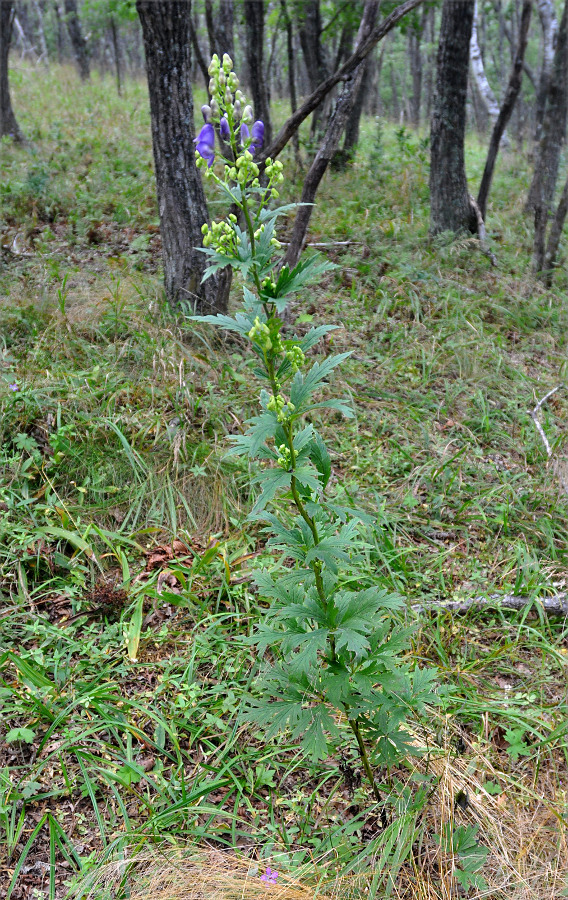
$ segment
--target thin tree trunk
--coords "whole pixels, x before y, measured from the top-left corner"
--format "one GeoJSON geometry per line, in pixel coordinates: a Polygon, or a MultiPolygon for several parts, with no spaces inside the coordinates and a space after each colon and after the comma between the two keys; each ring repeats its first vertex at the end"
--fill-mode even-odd
{"type": "Polygon", "coordinates": [[[162,241],[165,288],[167,298],[172,307],[186,302],[199,314],[226,311],[230,284],[230,269],[225,269],[202,283],[207,257],[197,249],[202,246],[201,226],[208,221],[207,205],[200,174],[196,166],[194,145],[193,102],[191,79],[190,2],[186,0],[137,0],[137,10],[141,22],[145,49],[150,103],[154,159],[162,241]]]}
{"type": "Polygon", "coordinates": [[[420,115],[423,73],[423,68],[421,46],[421,42],[426,20],[424,12],[420,23],[409,29],[408,43],[410,66],[412,81],[412,93],[410,103],[410,122],[414,127],[418,127],[420,123],[420,115]]]}
{"type": "MultiPolygon", "coordinates": [[[[286,31],[287,47],[288,77],[288,83],[291,112],[295,113],[297,106],[297,101],[295,71],[294,37],[292,21],[288,11],[286,0],[281,0],[281,7],[286,31]]],[[[296,161],[299,162],[299,136],[297,130],[292,137],[295,157],[296,161]]]]}
{"type": "Polygon", "coordinates": [[[479,95],[494,126],[499,114],[499,106],[486,76],[482,55],[478,40],[477,22],[478,12],[478,5],[476,0],[474,10],[474,17],[470,47],[470,59],[473,74],[479,95]]]}
{"type": "Polygon", "coordinates": [[[269,97],[264,64],[264,0],[244,0],[244,10],[246,30],[246,43],[247,65],[254,107],[255,117],[263,121],[265,128],[265,143],[270,144],[272,137],[269,97]]]}
{"type": "Polygon", "coordinates": [[[0,0],[0,138],[9,136],[15,141],[21,143],[25,141],[24,136],[16,120],[12,105],[10,92],[8,63],[14,16],[14,7],[13,0],[0,0]]]}
{"type": "Polygon", "coordinates": [[[195,53],[196,60],[205,82],[206,89],[208,88],[210,77],[208,71],[208,65],[203,56],[199,43],[197,34],[193,20],[190,16],[190,35],[193,49],[195,53]]]}
{"type": "Polygon", "coordinates": [[[57,53],[57,59],[59,64],[61,65],[63,61],[63,30],[58,0],[53,0],[52,6],[56,21],[56,31],[57,53]]]}
{"type": "MultiPolygon", "coordinates": [[[[568,83],[567,79],[568,55],[568,0],[565,0],[563,14],[558,33],[553,66],[549,81],[549,86],[542,127],[542,135],[536,155],[534,172],[526,204],[526,211],[539,211],[538,217],[539,227],[545,227],[555,192],[561,153],[565,139],[568,110],[568,83]]],[[[544,259],[537,254],[534,259],[537,271],[541,269],[544,259]]]]}
{"type": "MultiPolygon", "coordinates": [[[[310,91],[315,91],[328,75],[328,68],[323,45],[321,40],[322,30],[320,0],[295,0],[295,17],[298,28],[301,48],[308,77],[310,91]]],[[[320,121],[325,115],[327,100],[327,95],[322,106],[315,109],[311,125],[311,135],[314,136],[318,130],[320,121]]]]}
{"type": "Polygon", "coordinates": [[[372,61],[372,54],[369,54],[362,64],[363,72],[360,85],[351,109],[348,116],[345,128],[345,135],[340,162],[342,164],[354,158],[359,140],[361,118],[365,101],[369,89],[370,73],[372,61]]]}
{"type": "Polygon", "coordinates": [[[521,89],[524,57],[528,41],[528,37],[532,8],[532,0],[524,0],[522,11],[519,38],[512,70],[510,76],[507,90],[492,132],[488,153],[478,195],[477,202],[484,220],[486,216],[487,200],[492,180],[495,165],[501,141],[506,126],[510,118],[521,89]]]}
{"type": "Polygon", "coordinates": [[[542,278],[546,286],[550,288],[552,284],[553,273],[556,262],[560,241],[562,234],[568,211],[568,178],[564,185],[557,209],[551,224],[544,261],[542,278]]]}
{"type": "Polygon", "coordinates": [[[465,171],[464,146],[469,58],[469,49],[473,24],[474,0],[444,0],[437,60],[436,93],[431,124],[431,154],[430,187],[431,209],[430,222],[431,232],[435,234],[446,231],[477,231],[477,219],[470,201],[465,171]]]}
{"type": "Polygon", "coordinates": [[[48,50],[45,35],[42,10],[37,0],[32,0],[32,7],[34,11],[35,18],[38,37],[40,48],[40,60],[48,65],[49,61],[48,50]]]}
{"type": "Polygon", "coordinates": [[[119,96],[122,97],[122,83],[121,58],[118,35],[115,18],[111,14],[110,21],[110,27],[113,49],[117,86],[117,91],[119,96]]]}
{"type": "MultiPolygon", "coordinates": [[[[321,180],[338,147],[348,116],[355,101],[364,75],[365,66],[362,62],[346,80],[327,128],[323,139],[304,182],[301,198],[301,205],[297,213],[285,261],[291,269],[295,266],[301,254],[310,221],[314,200],[321,180]]],[[[362,46],[373,30],[378,13],[379,0],[366,0],[362,19],[357,38],[357,47],[362,46]]]]}
{"type": "Polygon", "coordinates": [[[78,13],[76,0],[65,0],[65,15],[67,27],[81,79],[87,81],[90,77],[90,67],[86,41],[82,32],[78,13]]]}
{"type": "Polygon", "coordinates": [[[543,38],[543,59],[537,92],[535,120],[535,141],[541,141],[543,120],[549,88],[549,83],[553,68],[558,32],[558,22],[553,0],[536,0],[537,7],[541,23],[543,38]]]}

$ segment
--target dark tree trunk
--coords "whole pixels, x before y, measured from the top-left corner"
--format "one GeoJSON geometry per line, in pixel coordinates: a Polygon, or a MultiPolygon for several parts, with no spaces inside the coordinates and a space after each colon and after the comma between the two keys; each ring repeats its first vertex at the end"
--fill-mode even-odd
{"type": "Polygon", "coordinates": [[[110,16],[110,27],[115,67],[117,86],[117,91],[119,96],[122,96],[122,82],[121,59],[120,47],[119,43],[118,32],[114,16],[110,16]]]}
{"type": "Polygon", "coordinates": [[[420,22],[413,23],[409,30],[409,55],[412,80],[412,93],[410,103],[410,122],[413,126],[418,127],[420,123],[420,116],[423,74],[423,65],[421,47],[421,42],[426,20],[426,12],[424,12],[420,22]]]}
{"type": "Polygon", "coordinates": [[[527,211],[544,211],[539,217],[539,223],[546,223],[554,195],[562,147],[565,140],[568,108],[568,19],[568,0],[565,0],[563,15],[559,27],[552,70],[550,77],[542,127],[542,135],[536,156],[534,172],[526,204],[527,211]]]}
{"type": "Polygon", "coordinates": [[[253,100],[255,117],[263,121],[265,128],[265,145],[270,144],[272,137],[269,96],[264,65],[264,19],[265,13],[264,0],[244,0],[244,10],[246,29],[246,42],[247,64],[250,82],[250,88],[253,100]]]}
{"type": "Polygon", "coordinates": [[[287,119],[270,145],[264,148],[258,159],[261,165],[269,156],[274,158],[278,156],[305,119],[318,107],[333,88],[340,82],[346,80],[347,76],[351,74],[380,41],[393,30],[396,25],[410,12],[421,4],[424,0],[406,0],[390,12],[372,31],[368,38],[355,48],[353,53],[337,71],[329,76],[307,97],[296,111],[287,119]]]}
{"type": "MultiPolygon", "coordinates": [[[[323,139],[304,182],[301,198],[301,205],[297,213],[290,242],[285,259],[290,268],[295,266],[301,254],[313,208],[313,203],[320,183],[330,162],[335,154],[349,114],[356,100],[365,70],[365,63],[363,60],[356,69],[349,75],[337,100],[336,107],[328,125],[323,139]]],[[[357,47],[361,47],[372,32],[378,14],[379,0],[366,0],[362,19],[357,38],[357,47]]]]}
{"type": "Polygon", "coordinates": [[[218,12],[217,27],[217,44],[219,48],[219,53],[220,59],[226,52],[233,60],[235,59],[234,40],[234,15],[233,0],[220,0],[218,12]]]}
{"type": "Polygon", "coordinates": [[[543,38],[543,60],[536,97],[535,128],[535,138],[537,142],[541,140],[543,120],[549,88],[549,84],[554,62],[554,58],[558,33],[558,23],[554,4],[554,0],[536,0],[537,7],[541,23],[543,38]]]}
{"type": "Polygon", "coordinates": [[[464,145],[469,58],[469,49],[473,23],[474,0],[444,0],[437,59],[436,91],[431,125],[430,216],[431,233],[435,234],[445,231],[477,231],[477,220],[469,196],[465,170],[464,145]]]}
{"type": "Polygon", "coordinates": [[[60,65],[63,61],[63,45],[64,41],[63,36],[63,30],[58,0],[53,0],[52,7],[54,12],[56,24],[57,58],[60,65]]]}
{"type": "Polygon", "coordinates": [[[532,0],[524,0],[522,11],[519,38],[513,65],[506,93],[500,108],[499,114],[492,133],[486,162],[477,200],[483,220],[486,216],[487,200],[493,175],[494,168],[502,138],[521,89],[524,57],[528,40],[528,35],[532,9],[532,0]]]}
{"type": "Polygon", "coordinates": [[[196,60],[203,77],[205,84],[207,90],[210,78],[208,71],[208,64],[203,56],[199,42],[195,26],[192,18],[190,15],[190,35],[192,44],[195,54],[196,60]]]}
{"type": "Polygon", "coordinates": [[[370,72],[373,61],[372,54],[369,54],[361,65],[363,68],[363,73],[360,85],[347,120],[343,147],[341,152],[342,158],[341,163],[346,162],[354,158],[359,139],[361,117],[370,82],[370,72]]]}
{"type": "Polygon", "coordinates": [[[201,284],[207,258],[198,249],[202,244],[201,226],[208,221],[207,206],[200,174],[196,166],[194,146],[193,102],[191,80],[190,2],[186,0],[137,0],[137,9],[142,27],[149,90],[154,158],[162,240],[165,289],[169,304],[189,303],[198,314],[226,311],[230,284],[230,270],[224,270],[201,284]]]}
{"type": "Polygon", "coordinates": [[[544,258],[543,272],[542,277],[544,282],[547,287],[551,287],[554,268],[557,258],[558,250],[568,210],[568,178],[564,185],[557,209],[551,224],[549,237],[544,258]]]}
{"type": "MultiPolygon", "coordinates": [[[[295,17],[298,28],[302,53],[308,77],[309,87],[311,93],[324,81],[328,74],[328,69],[321,37],[322,31],[320,0],[295,0],[295,17]]],[[[327,96],[323,104],[316,109],[312,118],[311,132],[312,138],[318,129],[319,122],[324,116],[327,100],[327,96]]]]}
{"type": "Polygon", "coordinates": [[[90,67],[86,41],[83,35],[78,14],[76,0],[65,0],[65,17],[68,31],[81,79],[86,80],[90,78],[90,67]]]}
{"type": "Polygon", "coordinates": [[[9,76],[8,61],[12,32],[14,13],[14,5],[12,0],[0,0],[0,138],[7,136],[18,142],[24,142],[24,137],[18,125],[12,106],[9,83],[9,76]]]}
{"type": "MultiPolygon", "coordinates": [[[[287,49],[288,77],[288,84],[291,112],[294,113],[297,107],[295,68],[294,37],[292,21],[288,11],[286,0],[281,0],[281,8],[286,31],[287,49]]],[[[299,138],[297,130],[292,137],[295,156],[296,160],[299,161],[299,138]]]]}

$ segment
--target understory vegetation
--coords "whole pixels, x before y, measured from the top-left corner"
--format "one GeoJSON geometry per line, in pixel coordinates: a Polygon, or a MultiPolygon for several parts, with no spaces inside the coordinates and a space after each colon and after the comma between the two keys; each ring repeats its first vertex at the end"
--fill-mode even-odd
{"type": "MultiPolygon", "coordinates": [[[[147,95],[142,83],[128,81],[122,99],[99,77],[81,86],[70,69],[54,66],[40,78],[23,64],[11,75],[28,149],[2,142],[0,323],[0,893],[8,899],[119,896],[127,867],[106,864],[141,856],[127,888],[137,897],[176,897],[159,868],[182,847],[192,847],[213,891],[232,877],[230,896],[261,896],[273,888],[283,897],[343,896],[445,898],[458,895],[507,898],[560,897],[566,889],[568,627],[564,617],[547,617],[537,599],[566,591],[568,520],[564,447],[568,392],[562,385],[536,413],[553,452],[550,460],[531,413],[540,399],[566,380],[567,270],[558,268],[552,292],[531,277],[532,227],[522,213],[531,164],[522,145],[502,151],[486,221],[495,267],[474,238],[428,237],[428,152],[424,134],[367,118],[356,157],[346,170],[327,173],[311,222],[310,243],[335,266],[293,301],[290,328],[303,337],[313,325],[336,324],[305,354],[319,362],[331,353],[350,353],[320,395],[349,397],[354,417],[324,408],[311,415],[331,454],[330,492],[339,504],[363,509],[371,521],[361,552],[366,581],[404,599],[397,622],[409,629],[402,660],[434,671],[439,701],[427,718],[409,723],[416,755],[374,771],[382,802],[372,794],[352,739],[320,762],[310,761],[288,731],[268,740],[242,713],[271,649],[256,653],[249,639],[271,603],[254,582],[263,568],[277,580],[287,560],[267,546],[263,525],[246,519],[258,496],[254,464],[226,455],[230,440],[257,411],[259,390],[245,341],[170,310],[162,298],[159,223],[154,191],[147,95]],[[442,601],[493,596],[495,605],[455,615],[442,601]],[[225,873],[218,850],[240,849],[247,868],[225,873]],[[500,609],[498,598],[508,593],[533,599],[519,613],[500,609]],[[279,870],[278,886],[259,881],[267,865],[279,870]]],[[[467,139],[467,168],[474,193],[484,167],[483,145],[472,132],[467,139]]],[[[297,200],[301,177],[289,152],[281,203],[297,200]]],[[[213,217],[222,202],[208,184],[213,217]]],[[[231,311],[241,303],[236,281],[231,311]]],[[[292,217],[278,235],[285,242],[292,217]]]]}

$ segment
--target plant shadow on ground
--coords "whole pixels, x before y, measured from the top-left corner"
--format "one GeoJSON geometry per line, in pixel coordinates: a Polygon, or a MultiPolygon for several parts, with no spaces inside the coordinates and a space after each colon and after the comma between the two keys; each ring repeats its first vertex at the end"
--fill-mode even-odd
{"type": "MultiPolygon", "coordinates": [[[[346,896],[369,889],[369,896],[449,897],[473,855],[443,836],[477,824],[486,856],[481,872],[489,888],[470,888],[495,897],[561,896],[566,855],[565,754],[567,632],[563,620],[546,620],[535,607],[519,614],[474,611],[459,620],[443,610],[417,621],[412,654],[436,667],[445,692],[442,710],[414,737],[424,756],[405,769],[378,773],[393,795],[386,829],[360,781],[352,746],[318,766],[307,764],[291,741],[263,743],[238,714],[259,668],[245,641],[266,605],[252,585],[256,566],[271,564],[260,533],[244,521],[251,501],[249,472],[222,459],[227,434],[238,432],[256,404],[255,389],[241,346],[164,309],[159,284],[159,249],[146,98],[142,85],[130,84],[126,99],[115,98],[103,82],[81,87],[69,72],[55,68],[48,77],[74,98],[65,113],[24,67],[14,88],[34,149],[25,152],[5,145],[0,322],[0,615],[2,742],[0,753],[0,884],[15,899],[65,896],[70,885],[99,871],[99,854],[133,854],[165,839],[236,848],[314,885],[320,877],[346,896]]],[[[428,240],[427,147],[418,134],[366,121],[357,158],[344,172],[330,172],[320,192],[310,235],[339,266],[294,310],[298,331],[320,321],[341,325],[314,351],[351,350],[352,356],[335,377],[333,390],[351,394],[356,419],[322,418],[336,473],[375,519],[367,562],[375,581],[399,592],[411,602],[508,591],[536,596],[564,589],[568,505],[529,414],[537,400],[566,377],[566,273],[559,269],[553,292],[546,292],[529,277],[531,235],[521,209],[529,165],[520,150],[503,154],[487,222],[499,267],[492,268],[473,240],[428,240]]],[[[568,396],[560,389],[542,411],[543,425],[561,466],[568,396]]],[[[470,137],[467,167],[476,185],[483,165],[483,146],[470,137]]]]}

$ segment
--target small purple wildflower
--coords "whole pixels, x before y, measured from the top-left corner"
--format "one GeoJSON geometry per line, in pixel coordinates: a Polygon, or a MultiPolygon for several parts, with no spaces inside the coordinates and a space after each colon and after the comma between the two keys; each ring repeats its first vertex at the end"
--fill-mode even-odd
{"type": "Polygon", "coordinates": [[[243,122],[240,129],[240,137],[241,145],[244,147],[246,143],[250,138],[250,132],[248,126],[243,122]]]}
{"type": "Polygon", "coordinates": [[[228,140],[230,137],[230,131],[228,121],[225,115],[220,120],[220,129],[219,127],[220,137],[224,140],[228,140]]]}
{"type": "Polygon", "coordinates": [[[215,134],[213,124],[207,123],[202,128],[197,138],[193,139],[196,145],[196,149],[200,156],[208,162],[208,168],[210,168],[214,161],[215,155],[215,134]]]}
{"type": "Polygon", "coordinates": [[[9,384],[8,387],[10,390],[15,392],[19,390],[19,386],[15,383],[13,384],[9,384]]]}
{"type": "Polygon", "coordinates": [[[261,876],[261,880],[267,883],[276,884],[278,876],[278,871],[273,870],[268,866],[265,874],[261,876]]]}
{"type": "Polygon", "coordinates": [[[264,123],[260,120],[258,120],[253,124],[251,132],[252,140],[253,141],[250,147],[250,152],[254,155],[257,149],[261,149],[264,142],[264,134],[265,128],[264,123]]]}

